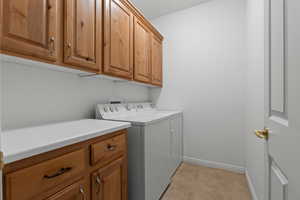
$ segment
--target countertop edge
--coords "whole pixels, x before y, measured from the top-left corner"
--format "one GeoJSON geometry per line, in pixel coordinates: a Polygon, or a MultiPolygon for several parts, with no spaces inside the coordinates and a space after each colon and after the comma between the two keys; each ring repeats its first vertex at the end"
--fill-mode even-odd
{"type": "Polygon", "coordinates": [[[24,159],[34,156],[51,151],[67,146],[85,141],[94,138],[105,135],[111,133],[121,130],[126,129],[131,127],[130,123],[112,128],[105,130],[89,133],[85,135],[74,138],[69,138],[65,140],[63,140],[54,144],[51,144],[40,147],[34,149],[30,149],[16,154],[5,156],[5,151],[4,154],[4,164],[8,164],[24,159]]]}

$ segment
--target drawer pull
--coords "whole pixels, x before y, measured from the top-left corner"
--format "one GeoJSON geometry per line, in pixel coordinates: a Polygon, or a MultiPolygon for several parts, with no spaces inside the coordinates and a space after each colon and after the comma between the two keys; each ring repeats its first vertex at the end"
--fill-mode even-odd
{"type": "Polygon", "coordinates": [[[83,187],[81,186],[79,191],[80,191],[81,196],[82,194],[82,199],[85,200],[86,198],[85,197],[85,193],[83,187]]]}
{"type": "Polygon", "coordinates": [[[116,150],[117,145],[113,145],[109,144],[107,145],[107,149],[108,151],[112,151],[116,150]]]}
{"type": "Polygon", "coordinates": [[[49,179],[51,179],[64,174],[65,173],[66,173],[72,170],[72,167],[65,167],[67,168],[62,168],[55,173],[51,175],[44,175],[44,178],[49,179]]]}

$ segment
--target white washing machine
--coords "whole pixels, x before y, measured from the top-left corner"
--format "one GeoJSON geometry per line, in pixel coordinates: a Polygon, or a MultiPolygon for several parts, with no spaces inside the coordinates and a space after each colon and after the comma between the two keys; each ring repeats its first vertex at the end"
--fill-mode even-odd
{"type": "Polygon", "coordinates": [[[158,110],[150,103],[130,103],[126,104],[118,103],[114,103],[110,104],[99,104],[96,108],[96,115],[98,119],[129,122],[133,125],[128,131],[128,186],[129,200],[159,200],[161,196],[169,184],[172,176],[183,160],[183,115],[181,111],[174,111],[158,110]]]}

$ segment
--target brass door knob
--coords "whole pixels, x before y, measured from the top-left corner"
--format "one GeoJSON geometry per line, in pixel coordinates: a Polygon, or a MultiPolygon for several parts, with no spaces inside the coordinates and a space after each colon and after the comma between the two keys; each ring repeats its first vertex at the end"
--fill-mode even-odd
{"type": "Polygon", "coordinates": [[[267,128],[262,129],[264,130],[255,130],[255,135],[259,138],[268,140],[269,134],[269,129],[267,128]]]}

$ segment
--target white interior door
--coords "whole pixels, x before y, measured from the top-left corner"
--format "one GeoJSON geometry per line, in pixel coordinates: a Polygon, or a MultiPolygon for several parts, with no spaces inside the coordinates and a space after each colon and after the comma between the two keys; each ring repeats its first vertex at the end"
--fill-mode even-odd
{"type": "Polygon", "coordinates": [[[268,189],[267,194],[267,200],[300,200],[300,104],[300,11],[300,0],[265,0],[266,16],[266,42],[265,93],[265,125],[269,130],[269,137],[266,143],[267,167],[266,185],[268,189]]]}

